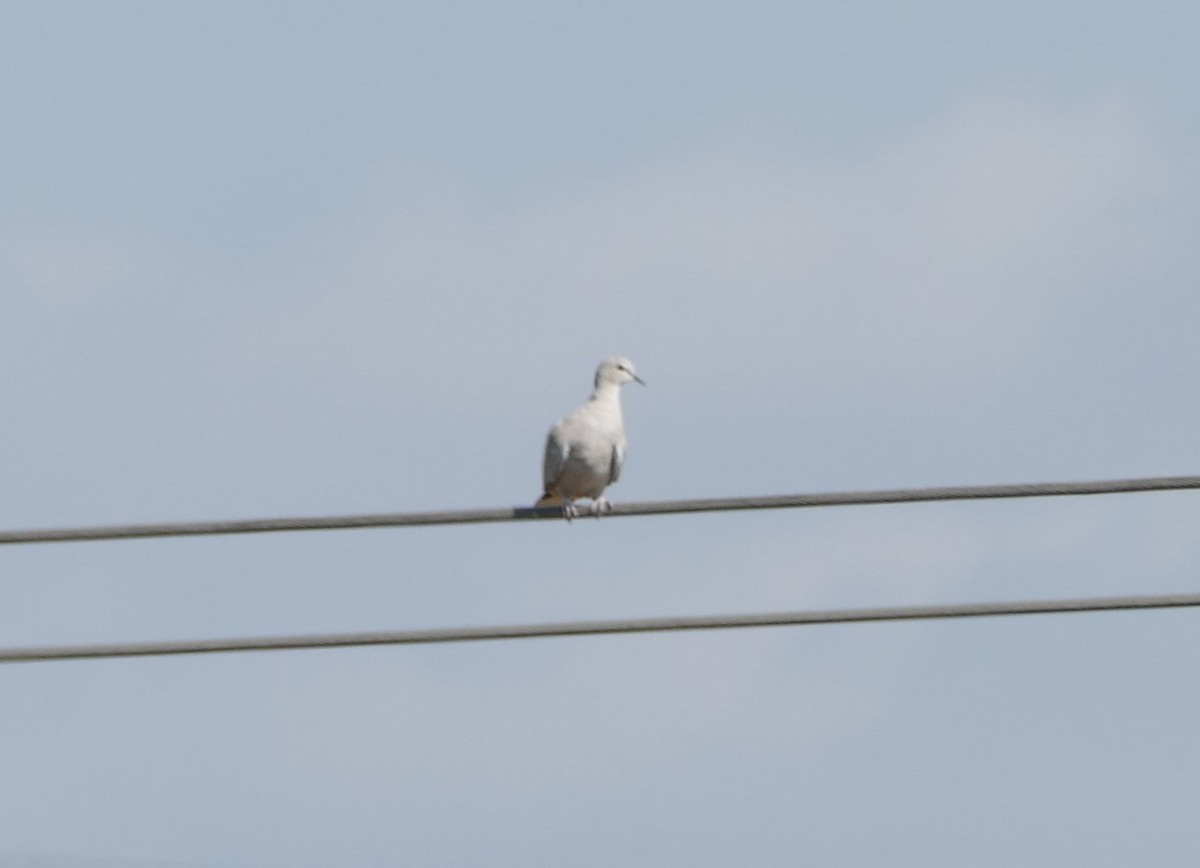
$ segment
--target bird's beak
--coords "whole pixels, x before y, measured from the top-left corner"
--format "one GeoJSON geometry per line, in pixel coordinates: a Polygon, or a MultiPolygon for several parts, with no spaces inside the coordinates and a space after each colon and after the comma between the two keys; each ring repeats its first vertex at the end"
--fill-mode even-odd
{"type": "Polygon", "coordinates": [[[631,375],[635,381],[644,386],[647,384],[641,377],[636,374],[631,374],[631,375]]]}

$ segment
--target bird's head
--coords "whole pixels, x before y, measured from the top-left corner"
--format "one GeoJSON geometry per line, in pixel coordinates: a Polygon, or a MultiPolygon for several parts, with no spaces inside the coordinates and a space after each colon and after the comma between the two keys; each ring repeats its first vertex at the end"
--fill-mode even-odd
{"type": "Polygon", "coordinates": [[[617,356],[607,359],[600,364],[596,372],[595,383],[597,388],[604,384],[614,384],[619,386],[632,381],[645,385],[645,381],[640,378],[636,372],[634,365],[630,360],[624,357],[617,356]]]}

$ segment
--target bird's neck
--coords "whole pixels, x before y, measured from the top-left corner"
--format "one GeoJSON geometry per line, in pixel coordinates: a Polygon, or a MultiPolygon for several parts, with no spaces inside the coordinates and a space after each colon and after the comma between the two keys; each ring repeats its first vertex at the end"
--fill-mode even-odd
{"type": "Polygon", "coordinates": [[[595,389],[591,397],[592,401],[613,403],[619,405],[620,389],[620,385],[615,383],[603,382],[596,385],[595,389]]]}

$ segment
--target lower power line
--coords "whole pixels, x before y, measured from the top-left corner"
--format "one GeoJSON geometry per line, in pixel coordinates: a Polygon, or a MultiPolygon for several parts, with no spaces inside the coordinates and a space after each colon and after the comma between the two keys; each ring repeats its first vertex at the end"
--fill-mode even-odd
{"type": "Polygon", "coordinates": [[[249,651],[315,649],[363,646],[406,645],[548,637],[586,636],[763,627],[961,618],[991,616],[1141,610],[1200,606],[1200,594],[1180,594],[935,605],[708,616],[694,616],[566,622],[499,626],[186,641],[0,648],[0,663],[135,657],[249,651]]]}

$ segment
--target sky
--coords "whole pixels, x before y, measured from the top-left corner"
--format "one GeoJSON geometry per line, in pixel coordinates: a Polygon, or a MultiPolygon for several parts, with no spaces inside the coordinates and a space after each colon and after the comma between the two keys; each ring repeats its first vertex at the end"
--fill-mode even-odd
{"type": "MultiPolygon", "coordinates": [[[[1200,6],[1179,2],[650,3],[0,1],[0,400],[6,408],[0,476],[0,529],[529,506],[540,493],[541,448],[549,425],[586,398],[599,360],[627,354],[649,384],[623,390],[630,453],[613,502],[910,487],[1105,479],[1196,474],[1200,139],[1200,6]]],[[[1184,610],[9,665],[0,668],[0,868],[288,868],[459,865],[1194,865],[1200,857],[1197,616],[1184,610]]],[[[0,553],[0,646],[146,641],[1198,591],[1197,495],[1178,493],[5,547],[0,553]]]]}

